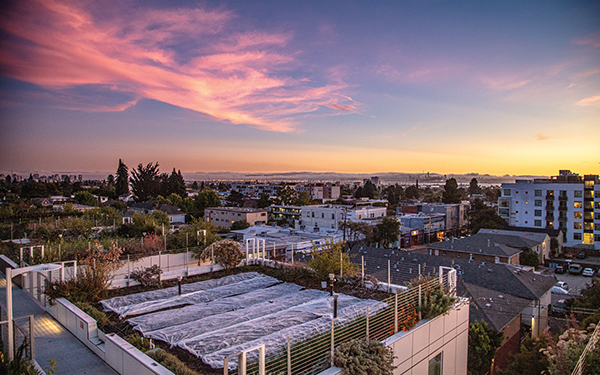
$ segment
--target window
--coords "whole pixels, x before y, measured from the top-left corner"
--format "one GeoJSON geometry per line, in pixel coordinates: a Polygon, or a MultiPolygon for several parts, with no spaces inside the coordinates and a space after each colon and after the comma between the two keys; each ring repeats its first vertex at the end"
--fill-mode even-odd
{"type": "Polygon", "coordinates": [[[511,189],[504,189],[504,196],[511,196],[511,189]]]}
{"type": "Polygon", "coordinates": [[[535,216],[542,216],[542,210],[535,210],[535,216]]]}
{"type": "Polygon", "coordinates": [[[535,206],[540,207],[542,206],[542,200],[535,200],[535,206]]]}
{"type": "Polygon", "coordinates": [[[574,197],[577,198],[581,198],[583,196],[583,192],[581,191],[574,191],[574,197]]]}
{"type": "Polygon", "coordinates": [[[582,202],[580,201],[575,201],[574,204],[574,208],[582,208],[582,202]]]}
{"type": "Polygon", "coordinates": [[[437,355],[429,360],[428,373],[428,375],[442,375],[442,352],[437,355]]]}
{"type": "Polygon", "coordinates": [[[582,228],[582,223],[580,222],[574,222],[574,229],[579,230],[583,229],[582,228]]]}
{"type": "Polygon", "coordinates": [[[535,226],[540,227],[542,226],[542,221],[540,220],[535,220],[534,223],[535,226]]]}
{"type": "Polygon", "coordinates": [[[331,214],[332,217],[330,218],[334,220],[335,218],[335,214],[333,212],[332,215],[331,214]]]}
{"type": "Polygon", "coordinates": [[[322,218],[324,219],[324,215],[325,216],[323,212],[322,214],[322,218]]]}
{"type": "Polygon", "coordinates": [[[600,191],[595,191],[594,197],[596,198],[600,198],[600,191]]]}
{"type": "Polygon", "coordinates": [[[541,197],[542,195],[542,190],[535,190],[535,196],[537,197],[541,197]]]}
{"type": "Polygon", "coordinates": [[[574,219],[582,219],[582,212],[574,212],[574,219]]]}
{"type": "Polygon", "coordinates": [[[576,240],[581,240],[582,238],[582,234],[580,233],[574,233],[573,235],[573,239],[576,240]]]}
{"type": "Polygon", "coordinates": [[[567,191],[559,191],[559,197],[567,197],[567,191]]]}
{"type": "Polygon", "coordinates": [[[312,217],[314,218],[315,217],[315,213],[313,211],[312,213],[312,217]]]}

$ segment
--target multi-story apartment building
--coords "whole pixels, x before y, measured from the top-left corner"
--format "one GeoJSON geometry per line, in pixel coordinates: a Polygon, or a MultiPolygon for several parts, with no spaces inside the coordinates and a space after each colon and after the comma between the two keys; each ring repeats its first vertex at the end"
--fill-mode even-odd
{"type": "Polygon", "coordinates": [[[204,210],[205,216],[205,220],[212,223],[218,227],[231,228],[234,222],[239,221],[247,221],[251,226],[263,224],[267,223],[268,218],[267,215],[267,211],[262,209],[247,208],[229,207],[211,207],[204,210]]]}
{"type": "Polygon", "coordinates": [[[512,226],[538,228],[545,228],[560,229],[564,234],[564,246],[582,245],[580,244],[591,245],[596,249],[600,249],[600,180],[598,175],[586,175],[582,177],[568,170],[560,170],[558,176],[554,176],[550,179],[518,180],[513,183],[502,184],[502,194],[498,202],[498,214],[512,226]]]}
{"type": "Polygon", "coordinates": [[[313,228],[321,230],[333,229],[335,230],[339,229],[339,223],[345,220],[350,221],[355,221],[369,222],[375,224],[386,216],[387,207],[361,206],[352,208],[348,206],[327,204],[329,205],[322,205],[302,206],[301,220],[297,224],[302,228],[308,229],[313,228]]]}
{"type": "Polygon", "coordinates": [[[440,214],[445,215],[445,225],[446,235],[451,236],[458,236],[467,226],[467,205],[462,203],[456,204],[409,202],[402,202],[396,210],[397,215],[410,214],[419,214],[421,213],[425,215],[436,214],[440,214]]]}

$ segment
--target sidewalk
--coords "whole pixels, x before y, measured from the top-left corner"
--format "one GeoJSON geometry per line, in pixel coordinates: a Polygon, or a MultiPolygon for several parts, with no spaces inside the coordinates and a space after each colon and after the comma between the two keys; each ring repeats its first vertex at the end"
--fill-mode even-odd
{"type": "MultiPolygon", "coordinates": [[[[46,311],[17,286],[13,285],[13,314],[14,318],[30,315],[34,315],[35,358],[41,367],[48,367],[52,357],[57,363],[55,374],[60,375],[64,374],[77,375],[84,374],[115,375],[119,374],[97,356],[66,329],[52,318],[46,311]]],[[[6,281],[4,273],[0,271],[0,303],[4,310],[6,306],[6,281]]],[[[21,343],[15,343],[16,347],[21,343]]]]}

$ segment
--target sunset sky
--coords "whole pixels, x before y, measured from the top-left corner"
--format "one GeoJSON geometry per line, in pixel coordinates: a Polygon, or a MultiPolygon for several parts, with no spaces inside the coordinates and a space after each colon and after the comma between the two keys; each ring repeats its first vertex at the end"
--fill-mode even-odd
{"type": "Polygon", "coordinates": [[[324,171],[359,173],[384,172],[415,172],[555,175],[559,169],[570,169],[581,174],[600,174],[600,2],[596,1],[171,1],[119,1],[19,0],[0,4],[0,171],[115,171],[120,157],[129,167],[158,160],[162,170],[255,172],[324,171]]]}

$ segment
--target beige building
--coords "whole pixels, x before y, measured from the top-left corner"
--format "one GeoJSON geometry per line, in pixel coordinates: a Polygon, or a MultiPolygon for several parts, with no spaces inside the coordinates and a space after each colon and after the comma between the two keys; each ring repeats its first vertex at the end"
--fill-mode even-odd
{"type": "Polygon", "coordinates": [[[214,224],[215,226],[227,228],[231,228],[234,222],[241,221],[246,221],[252,226],[259,224],[266,224],[268,220],[267,211],[263,209],[232,207],[212,207],[208,208],[205,208],[204,212],[205,220],[214,224]]]}

